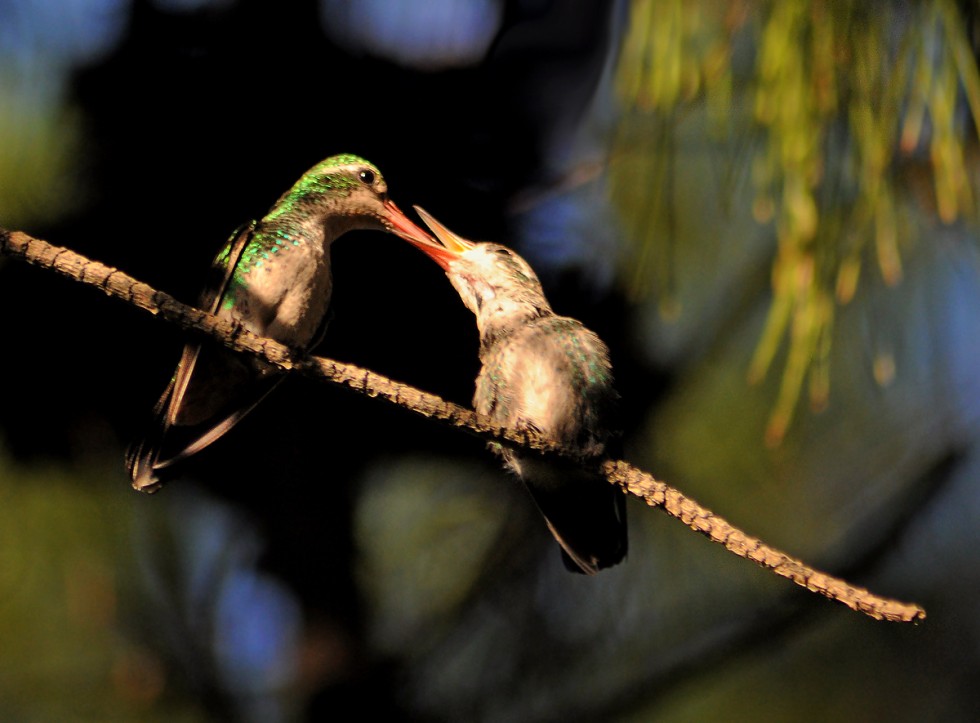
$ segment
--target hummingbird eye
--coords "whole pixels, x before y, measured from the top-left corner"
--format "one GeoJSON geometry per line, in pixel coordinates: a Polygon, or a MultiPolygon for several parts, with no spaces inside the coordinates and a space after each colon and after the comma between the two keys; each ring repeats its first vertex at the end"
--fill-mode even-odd
{"type": "Polygon", "coordinates": [[[376,176],[374,172],[370,170],[366,169],[362,169],[358,175],[359,179],[364,183],[368,185],[372,185],[374,183],[376,176]]]}

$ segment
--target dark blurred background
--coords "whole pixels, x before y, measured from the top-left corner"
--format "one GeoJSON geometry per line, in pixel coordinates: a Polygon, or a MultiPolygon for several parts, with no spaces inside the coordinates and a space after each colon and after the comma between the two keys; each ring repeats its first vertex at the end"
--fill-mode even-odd
{"type": "MultiPolygon", "coordinates": [[[[175,366],[183,340],[177,330],[52,274],[0,257],[0,307],[6,310],[0,405],[0,720],[285,721],[376,716],[386,720],[903,721],[980,718],[979,386],[980,264],[977,242],[980,17],[973,2],[762,1],[330,0],[271,4],[247,0],[14,0],[0,3],[0,224],[67,246],[193,302],[215,251],[238,223],[259,216],[310,166],[332,153],[358,153],[380,166],[400,207],[420,204],[462,235],[512,244],[538,269],[556,312],[577,317],[607,340],[617,373],[626,457],[765,541],[882,593],[923,604],[929,619],[916,627],[874,622],[755,568],[638,501],[630,501],[631,549],[626,563],[590,579],[570,575],[526,494],[476,440],[378,402],[306,380],[289,380],[231,433],[187,464],[182,477],[152,498],[130,491],[121,458],[175,366]]],[[[334,245],[333,320],[320,352],[468,404],[478,366],[475,324],[436,265],[391,235],[356,232],[334,245]]]]}

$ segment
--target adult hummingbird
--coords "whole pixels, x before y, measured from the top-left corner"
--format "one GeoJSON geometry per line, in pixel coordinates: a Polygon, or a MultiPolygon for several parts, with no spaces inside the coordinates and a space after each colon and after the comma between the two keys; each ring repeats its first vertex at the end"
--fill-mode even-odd
{"type": "MultiPolygon", "coordinates": [[[[374,165],[355,155],[335,155],[320,162],[304,174],[261,219],[242,226],[234,232],[212,263],[210,281],[200,298],[200,307],[257,335],[270,337],[297,350],[307,350],[319,342],[325,329],[332,284],[329,244],[350,230],[363,229],[388,231],[415,242],[429,240],[429,235],[409,220],[388,197],[386,181],[374,165]]],[[[268,364],[206,343],[188,342],[170,382],[154,408],[154,419],[148,434],[128,451],[126,460],[134,488],[152,493],[161,485],[159,472],[207,447],[234,426],[280,382],[284,376],[268,364]]]]}
{"type": "MultiPolygon", "coordinates": [[[[495,243],[469,241],[451,232],[420,207],[415,208],[440,242],[407,238],[443,268],[465,305],[475,314],[479,332],[481,369],[478,375],[473,403],[476,411],[503,426],[534,429],[568,448],[589,455],[602,455],[610,439],[609,418],[616,396],[608,350],[599,337],[574,319],[554,314],[536,275],[524,259],[508,248],[495,243]]],[[[628,543],[624,493],[600,476],[586,472],[571,463],[547,459],[491,444],[492,448],[524,482],[562,550],[564,564],[569,570],[590,574],[619,563],[626,555],[628,543]]]]}

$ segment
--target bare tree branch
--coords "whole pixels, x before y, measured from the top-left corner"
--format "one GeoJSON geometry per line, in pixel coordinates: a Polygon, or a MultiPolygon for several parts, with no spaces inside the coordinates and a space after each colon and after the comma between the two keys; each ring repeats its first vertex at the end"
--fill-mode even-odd
{"type": "Polygon", "coordinates": [[[254,355],[287,372],[298,373],[314,379],[324,379],[374,398],[381,398],[423,416],[443,421],[485,439],[573,459],[584,466],[595,467],[612,483],[658,508],[742,558],[746,558],[808,589],[879,620],[913,622],[925,619],[925,612],[920,606],[884,598],[813,568],[747,534],[663,482],[621,460],[594,460],[575,455],[529,429],[511,429],[493,425],[471,410],[356,366],[296,352],[271,339],[263,338],[186,305],[112,267],[91,260],[65,248],[53,246],[44,241],[0,228],[0,252],[100,289],[108,295],[150,312],[189,331],[211,337],[229,348],[254,355]]]}

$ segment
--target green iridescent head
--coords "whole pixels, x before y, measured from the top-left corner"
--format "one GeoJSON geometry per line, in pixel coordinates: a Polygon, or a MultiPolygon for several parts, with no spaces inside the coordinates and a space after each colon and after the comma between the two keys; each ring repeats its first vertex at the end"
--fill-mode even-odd
{"type": "Polygon", "coordinates": [[[274,222],[287,219],[294,223],[320,221],[333,223],[335,232],[357,229],[374,229],[388,231],[408,239],[428,238],[427,234],[412,223],[388,197],[387,184],[378,168],[367,160],[352,154],[339,154],[321,161],[305,173],[278,201],[263,221],[274,222]]]}
{"type": "MultiPolygon", "coordinates": [[[[413,242],[433,243],[428,234],[410,221],[387,196],[387,184],[376,166],[356,155],[345,154],[329,157],[308,170],[255,226],[235,260],[234,276],[222,302],[224,309],[235,308],[241,289],[248,287],[255,271],[276,268],[278,260],[297,247],[320,249],[320,253],[327,252],[333,241],[350,231],[361,229],[388,231],[413,242]]],[[[234,241],[240,236],[236,233],[215,260],[217,267],[225,271],[232,256],[234,241]]]]}
{"type": "Polygon", "coordinates": [[[356,155],[344,154],[325,159],[306,172],[277,202],[276,208],[284,212],[296,211],[298,207],[314,208],[325,205],[334,206],[339,205],[350,206],[352,210],[357,210],[356,206],[373,207],[383,204],[387,196],[387,184],[376,166],[356,155]],[[348,198],[352,203],[344,203],[348,198]]]}

